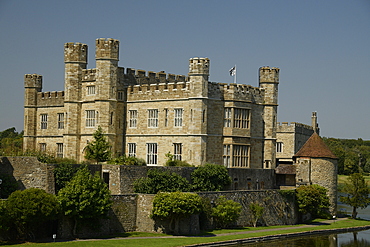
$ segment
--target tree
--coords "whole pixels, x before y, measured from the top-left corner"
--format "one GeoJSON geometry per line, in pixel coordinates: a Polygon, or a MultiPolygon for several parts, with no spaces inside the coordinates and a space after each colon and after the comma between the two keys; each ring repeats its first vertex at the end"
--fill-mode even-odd
{"type": "Polygon", "coordinates": [[[22,154],[23,144],[23,131],[20,133],[16,132],[16,131],[15,127],[11,127],[13,128],[10,128],[0,132],[0,156],[13,156],[22,154]]]}
{"type": "Polygon", "coordinates": [[[55,180],[56,192],[65,187],[68,182],[72,179],[76,172],[77,172],[78,168],[70,164],[58,164],[55,166],[54,173],[55,180]]]}
{"type": "Polygon", "coordinates": [[[188,217],[191,215],[200,213],[201,209],[202,202],[200,196],[196,194],[192,193],[176,192],[165,192],[163,193],[158,193],[155,197],[153,201],[153,208],[152,212],[151,217],[155,219],[158,218],[164,220],[169,220],[169,230],[177,234],[179,227],[179,221],[184,218],[188,217]]]}
{"type": "Polygon", "coordinates": [[[231,179],[228,174],[227,168],[221,165],[213,164],[206,164],[197,168],[193,171],[191,175],[192,183],[192,191],[219,191],[231,183],[231,179]]]}
{"type": "Polygon", "coordinates": [[[84,222],[87,222],[105,217],[111,207],[112,203],[110,196],[110,192],[106,183],[103,182],[97,172],[93,177],[87,167],[88,166],[82,166],[77,172],[70,182],[67,183],[66,186],[59,191],[57,196],[62,208],[63,214],[74,221],[73,234],[77,235],[77,226],[84,222]]]}
{"type": "Polygon", "coordinates": [[[155,194],[159,192],[173,192],[180,191],[185,192],[190,190],[190,186],[187,179],[175,173],[171,173],[168,171],[163,171],[159,169],[149,169],[147,173],[147,177],[141,178],[134,182],[134,192],[136,193],[155,194]]]}
{"type": "Polygon", "coordinates": [[[93,136],[94,140],[87,145],[85,151],[85,158],[88,160],[93,160],[97,162],[95,163],[103,162],[109,160],[109,159],[111,155],[111,147],[105,137],[102,129],[99,125],[98,128],[93,134],[93,136]]]}
{"type": "Polygon", "coordinates": [[[226,227],[231,223],[236,221],[240,216],[242,207],[239,203],[232,200],[227,200],[224,196],[220,196],[216,201],[216,207],[213,207],[211,216],[212,216],[215,222],[217,227],[225,228],[226,227]]]}
{"type": "Polygon", "coordinates": [[[327,189],[319,185],[313,184],[314,185],[301,186],[296,189],[297,195],[297,200],[299,212],[303,214],[311,214],[312,218],[321,217],[327,217],[327,211],[330,205],[328,196],[327,195],[327,189]]]}
{"type": "Polygon", "coordinates": [[[35,188],[32,188],[21,191],[16,191],[11,194],[5,204],[5,214],[6,216],[9,229],[14,228],[20,237],[25,238],[34,238],[36,231],[47,222],[57,218],[59,210],[59,204],[55,195],[49,194],[43,190],[35,188]]]}
{"type": "Polygon", "coordinates": [[[361,173],[355,173],[350,175],[348,179],[349,181],[350,182],[345,182],[345,186],[343,187],[341,192],[342,192],[348,195],[346,196],[340,196],[340,201],[351,206],[353,208],[352,213],[352,218],[356,220],[357,214],[357,209],[360,208],[366,208],[369,204],[370,206],[370,200],[369,196],[370,192],[370,189],[368,184],[361,173]]]}
{"type": "Polygon", "coordinates": [[[264,208],[257,203],[251,203],[249,206],[249,208],[251,212],[252,222],[254,227],[258,226],[257,225],[258,220],[262,217],[264,210],[264,208]]]}

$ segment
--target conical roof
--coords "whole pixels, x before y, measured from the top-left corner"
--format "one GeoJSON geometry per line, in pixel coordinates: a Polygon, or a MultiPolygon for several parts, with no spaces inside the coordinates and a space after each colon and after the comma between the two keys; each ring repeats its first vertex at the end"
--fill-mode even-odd
{"type": "Polygon", "coordinates": [[[323,158],[327,158],[338,159],[327,146],[317,133],[315,132],[307,141],[302,147],[293,157],[293,158],[302,157],[323,158]]]}

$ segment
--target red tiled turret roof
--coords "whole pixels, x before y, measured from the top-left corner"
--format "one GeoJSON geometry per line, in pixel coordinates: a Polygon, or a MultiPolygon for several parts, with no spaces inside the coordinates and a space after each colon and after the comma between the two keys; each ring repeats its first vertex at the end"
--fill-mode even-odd
{"type": "Polygon", "coordinates": [[[294,159],[298,157],[303,157],[322,158],[327,158],[338,159],[331,151],[317,133],[315,132],[307,141],[303,146],[293,157],[294,159]]]}

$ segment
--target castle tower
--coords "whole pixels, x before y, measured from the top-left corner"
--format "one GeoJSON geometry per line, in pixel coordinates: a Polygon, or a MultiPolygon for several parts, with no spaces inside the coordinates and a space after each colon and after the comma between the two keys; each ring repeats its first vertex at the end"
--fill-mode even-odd
{"type": "Polygon", "coordinates": [[[81,117],[81,93],[82,70],[87,68],[87,52],[88,48],[86,44],[76,43],[66,43],[64,46],[65,77],[65,111],[68,113],[66,117],[67,123],[65,127],[64,140],[63,140],[65,148],[65,156],[76,160],[79,156],[80,131],[81,117]]]}
{"type": "Polygon", "coordinates": [[[208,58],[201,58],[195,57],[197,58],[193,58],[189,59],[189,74],[188,72],[189,79],[194,96],[199,97],[207,97],[208,95],[208,81],[209,77],[210,61],[208,58]]]}
{"type": "Polygon", "coordinates": [[[334,155],[317,133],[314,133],[293,157],[296,165],[296,185],[305,185],[316,184],[326,188],[330,203],[330,207],[329,210],[332,215],[336,215],[337,201],[337,162],[338,158],[334,155]]]}
{"type": "Polygon", "coordinates": [[[35,74],[26,74],[24,77],[25,96],[24,105],[24,145],[23,147],[24,151],[29,150],[35,150],[36,146],[35,139],[36,141],[37,117],[37,93],[42,91],[42,76],[35,74]]]}
{"type": "Polygon", "coordinates": [[[277,118],[278,96],[279,72],[280,68],[261,67],[259,70],[259,87],[264,90],[264,116],[263,114],[264,122],[264,136],[265,140],[264,147],[264,161],[263,168],[268,169],[274,169],[276,166],[276,132],[277,118]]]}
{"type": "Polygon", "coordinates": [[[101,38],[96,40],[96,51],[95,55],[96,63],[96,69],[97,73],[96,80],[97,93],[96,98],[96,109],[99,113],[99,124],[102,128],[112,146],[112,151],[116,152],[117,147],[115,145],[117,142],[117,133],[118,127],[116,122],[117,116],[117,98],[118,76],[119,47],[119,41],[115,39],[110,39],[101,38]]]}

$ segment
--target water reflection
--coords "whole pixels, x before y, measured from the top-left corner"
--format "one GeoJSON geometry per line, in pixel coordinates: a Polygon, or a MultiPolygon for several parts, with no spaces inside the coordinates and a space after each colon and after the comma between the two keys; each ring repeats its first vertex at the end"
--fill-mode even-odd
{"type": "Polygon", "coordinates": [[[279,247],[370,247],[370,230],[365,230],[365,231],[337,234],[325,235],[307,236],[296,238],[287,238],[278,240],[255,243],[245,244],[236,246],[241,247],[272,247],[270,246],[279,247]]]}

